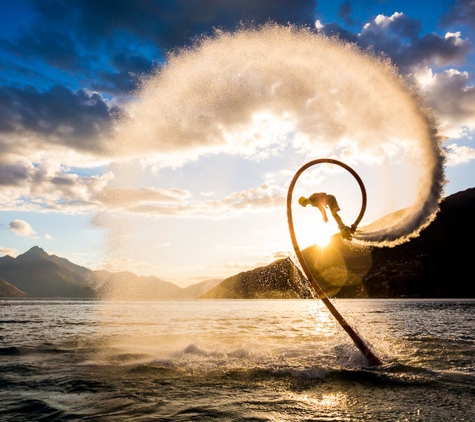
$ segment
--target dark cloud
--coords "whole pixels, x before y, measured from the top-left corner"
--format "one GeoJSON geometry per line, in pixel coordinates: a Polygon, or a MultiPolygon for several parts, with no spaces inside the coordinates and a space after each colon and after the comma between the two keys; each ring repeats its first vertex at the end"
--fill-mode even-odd
{"type": "Polygon", "coordinates": [[[98,79],[91,82],[91,88],[100,92],[103,92],[111,94],[120,95],[127,94],[137,89],[142,79],[143,74],[137,74],[126,71],[117,72],[105,71],[97,71],[98,79]]]}
{"type": "Polygon", "coordinates": [[[29,179],[32,169],[22,163],[18,163],[16,164],[9,165],[1,164],[0,167],[0,186],[20,186],[29,179]]]}
{"type": "MultiPolygon", "coordinates": [[[[79,11],[78,24],[88,43],[93,43],[95,39],[113,35],[121,31],[126,31],[138,37],[151,39],[159,48],[170,49],[188,44],[197,34],[210,33],[215,26],[225,29],[233,29],[241,22],[253,22],[259,25],[270,20],[275,22],[284,24],[291,23],[312,25],[314,21],[315,11],[317,4],[316,0],[259,0],[175,0],[171,1],[131,0],[77,0],[68,2],[79,11]]],[[[36,3],[41,3],[45,0],[36,0],[36,3]]]]}
{"type": "Polygon", "coordinates": [[[262,24],[271,21],[284,24],[288,23],[313,25],[317,0],[217,0],[171,0],[165,1],[141,0],[31,0],[32,19],[23,21],[25,26],[9,39],[0,40],[0,47],[10,55],[1,64],[4,87],[0,86],[0,135],[4,135],[0,149],[12,152],[15,148],[12,143],[5,143],[6,136],[20,136],[26,133],[35,135],[29,142],[36,142],[38,148],[47,148],[47,144],[60,144],[81,151],[99,151],[104,147],[99,139],[110,129],[118,109],[110,109],[101,95],[85,90],[73,90],[69,87],[79,84],[97,92],[118,96],[130,94],[139,86],[143,76],[148,74],[164,61],[164,50],[189,45],[198,34],[211,34],[215,28],[234,29],[242,23],[262,24]],[[38,68],[44,68],[44,63],[59,71],[57,81],[52,80],[51,72],[41,78],[38,68]],[[27,86],[33,73],[37,89],[27,86]]]}
{"type": "Polygon", "coordinates": [[[234,29],[241,23],[261,24],[271,21],[283,24],[289,23],[307,25],[313,25],[317,0],[192,0],[169,0],[165,1],[141,0],[30,0],[36,18],[13,39],[0,41],[2,47],[22,60],[42,61],[53,67],[66,71],[70,74],[79,73],[88,87],[97,87],[111,94],[125,94],[137,88],[138,76],[151,70],[153,66],[152,60],[162,60],[165,51],[188,45],[199,35],[211,34],[215,27],[223,29],[234,29]]]}
{"type": "Polygon", "coordinates": [[[403,68],[408,69],[414,66],[422,64],[430,65],[432,64],[442,66],[450,64],[461,63],[465,58],[467,54],[471,49],[472,45],[469,41],[463,41],[455,35],[452,36],[440,37],[434,34],[426,34],[411,45],[400,49],[395,55],[395,61],[403,68]]]}
{"type": "Polygon", "coordinates": [[[41,92],[31,87],[23,89],[0,87],[0,134],[8,135],[29,132],[39,135],[43,140],[55,143],[60,143],[78,150],[99,151],[102,147],[98,140],[112,126],[114,109],[110,109],[101,96],[96,93],[89,93],[83,90],[75,92],[61,86],[57,86],[45,92],[41,92]]]}
{"type": "Polygon", "coordinates": [[[425,95],[428,105],[436,111],[441,121],[442,126],[446,129],[451,136],[462,136],[463,130],[467,129],[472,131],[475,130],[475,86],[470,86],[468,73],[452,69],[447,71],[434,75],[430,84],[425,87],[425,95]]]}
{"type": "Polygon", "coordinates": [[[27,60],[31,58],[40,58],[51,66],[66,70],[79,70],[81,62],[81,55],[79,54],[77,45],[69,33],[60,31],[43,26],[35,28],[33,32],[24,32],[21,37],[15,40],[3,41],[2,44],[6,50],[23,59],[27,60]]]}
{"type": "Polygon", "coordinates": [[[333,22],[324,25],[320,30],[319,28],[319,33],[329,36],[333,37],[337,37],[342,40],[352,43],[358,43],[358,35],[342,27],[335,22],[333,22]]]}
{"type": "Polygon", "coordinates": [[[453,24],[466,24],[471,26],[475,28],[475,0],[456,0],[454,5],[447,13],[442,16],[440,20],[443,25],[449,26],[453,24]]]}
{"type": "Polygon", "coordinates": [[[91,83],[91,87],[95,90],[114,94],[122,94],[131,92],[137,89],[141,82],[143,76],[149,74],[155,67],[153,61],[148,59],[143,56],[132,53],[121,52],[113,56],[110,61],[111,67],[117,70],[101,70],[97,72],[99,78],[91,83]]]}
{"type": "Polygon", "coordinates": [[[150,71],[152,67],[152,62],[144,57],[143,56],[131,53],[127,54],[122,52],[116,54],[111,58],[110,62],[117,70],[122,71],[126,71],[134,73],[141,73],[150,71]]]}
{"type": "Polygon", "coordinates": [[[338,9],[338,17],[344,21],[347,25],[351,25],[353,22],[353,20],[351,16],[352,10],[352,3],[349,1],[343,1],[345,2],[341,3],[338,9]]]}
{"type": "Polygon", "coordinates": [[[60,186],[73,186],[77,183],[76,182],[74,179],[67,175],[63,175],[65,176],[59,176],[53,177],[50,181],[53,185],[60,186]]]}
{"type": "Polygon", "coordinates": [[[430,65],[443,66],[463,61],[473,46],[468,40],[462,40],[458,34],[449,34],[445,36],[441,36],[434,34],[426,34],[421,37],[421,22],[406,16],[401,13],[396,13],[390,17],[380,15],[373,21],[365,25],[359,34],[352,33],[335,23],[325,24],[319,31],[324,34],[337,36],[343,40],[356,43],[363,48],[370,48],[377,53],[381,53],[389,57],[399,68],[402,73],[410,73],[416,67],[422,65],[430,65]]]}

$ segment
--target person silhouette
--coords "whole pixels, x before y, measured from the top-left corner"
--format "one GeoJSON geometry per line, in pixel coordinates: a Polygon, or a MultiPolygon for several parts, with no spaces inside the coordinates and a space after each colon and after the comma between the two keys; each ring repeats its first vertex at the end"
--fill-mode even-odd
{"type": "Polygon", "coordinates": [[[341,218],[338,213],[340,209],[336,199],[333,195],[331,195],[321,192],[312,194],[309,198],[303,197],[303,196],[299,198],[299,204],[304,207],[310,204],[310,205],[319,209],[322,215],[324,222],[327,223],[328,219],[326,211],[328,207],[332,215],[338,225],[342,238],[348,240],[352,240],[352,234],[354,231],[344,224],[341,218]]]}

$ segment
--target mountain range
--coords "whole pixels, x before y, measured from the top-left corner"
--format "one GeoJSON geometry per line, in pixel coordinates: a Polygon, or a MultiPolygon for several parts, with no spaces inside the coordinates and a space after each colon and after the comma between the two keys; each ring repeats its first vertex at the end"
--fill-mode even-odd
{"type": "Polygon", "coordinates": [[[75,264],[64,258],[46,253],[42,248],[35,246],[15,258],[8,256],[0,257],[0,297],[53,297],[127,299],[133,300],[148,299],[186,299],[198,297],[220,283],[222,279],[209,279],[182,289],[174,284],[152,276],[138,276],[129,272],[122,272],[114,273],[104,270],[94,271],[75,264]]]}
{"type": "MultiPolygon", "coordinates": [[[[390,248],[363,247],[342,240],[338,234],[332,237],[330,245],[322,249],[314,245],[302,250],[305,259],[315,278],[329,296],[346,298],[363,297],[395,298],[400,297],[475,297],[475,288],[472,279],[474,248],[471,242],[475,237],[475,187],[444,198],[435,219],[418,237],[406,243],[390,248]]],[[[290,258],[278,260],[267,266],[240,273],[224,280],[212,279],[184,288],[152,276],[138,276],[129,272],[94,271],[75,264],[64,258],[48,254],[42,249],[36,246],[15,258],[8,256],[0,257],[0,297],[68,297],[158,300],[162,299],[221,298],[245,299],[264,298],[306,298],[313,297],[312,287],[290,258]]]]}

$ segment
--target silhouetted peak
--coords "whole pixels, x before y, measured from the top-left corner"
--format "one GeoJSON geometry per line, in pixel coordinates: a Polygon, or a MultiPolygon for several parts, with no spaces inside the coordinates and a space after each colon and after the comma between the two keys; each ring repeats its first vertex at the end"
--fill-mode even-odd
{"type": "Polygon", "coordinates": [[[37,246],[31,247],[28,251],[21,255],[19,257],[38,258],[47,258],[49,255],[41,248],[37,246]]]}

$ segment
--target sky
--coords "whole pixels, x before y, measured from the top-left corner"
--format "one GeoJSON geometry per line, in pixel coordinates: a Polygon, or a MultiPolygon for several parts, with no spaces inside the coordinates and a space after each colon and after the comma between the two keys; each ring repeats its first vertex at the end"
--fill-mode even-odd
{"type": "MultiPolygon", "coordinates": [[[[35,246],[89,268],[153,275],[183,286],[209,278],[225,278],[292,254],[285,207],[288,186],[295,172],[308,161],[330,156],[355,168],[365,183],[369,199],[364,224],[409,206],[427,222],[434,209],[423,209],[428,197],[444,197],[475,186],[475,1],[436,1],[194,0],[153,1],[149,0],[2,0],[0,8],[0,254],[16,256],[35,246]],[[439,148],[444,153],[443,176],[437,168],[439,148]]],[[[352,222],[359,209],[360,191],[353,177],[337,166],[314,166],[304,175],[296,195],[324,191],[336,194],[344,221],[352,222]]],[[[298,235],[304,245],[315,243],[315,232],[337,232],[334,223],[321,224],[317,210],[295,208],[295,219],[299,221],[298,235]]],[[[403,238],[425,223],[412,216],[418,227],[404,228],[403,238]]]]}

